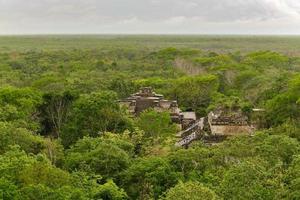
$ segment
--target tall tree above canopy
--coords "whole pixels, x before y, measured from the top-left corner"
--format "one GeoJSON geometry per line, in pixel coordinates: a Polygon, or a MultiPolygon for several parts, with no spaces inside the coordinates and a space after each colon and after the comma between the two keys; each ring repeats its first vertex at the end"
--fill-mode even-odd
{"type": "Polygon", "coordinates": [[[62,127],[66,121],[68,116],[69,109],[73,102],[77,97],[78,96],[70,91],[65,91],[63,92],[55,92],[47,93],[43,95],[43,104],[39,107],[40,113],[40,117],[42,126],[42,132],[45,136],[49,134],[55,137],[59,137],[61,132],[62,127]]]}
{"type": "Polygon", "coordinates": [[[106,91],[104,92],[100,92],[82,95],[79,99],[75,101],[71,109],[70,115],[62,133],[61,137],[64,145],[68,146],[84,136],[90,136],[94,137],[99,136],[100,133],[108,131],[113,132],[121,132],[128,128],[131,128],[130,120],[124,115],[117,101],[117,97],[115,93],[106,91]]]}

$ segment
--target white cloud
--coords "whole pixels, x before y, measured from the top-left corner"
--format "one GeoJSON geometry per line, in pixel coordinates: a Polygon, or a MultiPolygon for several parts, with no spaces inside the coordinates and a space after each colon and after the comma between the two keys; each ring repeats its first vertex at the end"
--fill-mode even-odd
{"type": "Polygon", "coordinates": [[[300,34],[299,26],[300,24],[300,0],[25,0],[0,0],[0,34],[9,33],[107,33],[111,32],[116,33],[218,33],[258,33],[281,33],[300,34]]]}

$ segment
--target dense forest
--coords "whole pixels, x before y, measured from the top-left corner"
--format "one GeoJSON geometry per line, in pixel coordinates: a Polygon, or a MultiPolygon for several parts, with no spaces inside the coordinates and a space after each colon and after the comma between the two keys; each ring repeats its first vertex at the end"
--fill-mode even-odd
{"type": "Polygon", "coordinates": [[[300,199],[300,39],[295,37],[287,38],[208,37],[140,36],[121,37],[117,36],[90,37],[68,36],[32,36],[30,37],[1,37],[0,42],[0,199],[9,200],[66,200],[84,200],[88,199],[119,200],[127,199],[192,200],[234,199],[238,200],[267,199],[300,199]],[[241,136],[231,137],[216,145],[208,145],[199,140],[188,148],[175,147],[177,126],[172,123],[168,113],[160,113],[150,109],[133,118],[124,107],[120,107],[118,100],[126,97],[145,86],[150,86],[167,99],[177,100],[180,108],[184,111],[195,111],[198,117],[204,117],[217,106],[239,106],[249,115],[254,107],[265,110],[260,122],[261,128],[251,136],[241,136]]]}

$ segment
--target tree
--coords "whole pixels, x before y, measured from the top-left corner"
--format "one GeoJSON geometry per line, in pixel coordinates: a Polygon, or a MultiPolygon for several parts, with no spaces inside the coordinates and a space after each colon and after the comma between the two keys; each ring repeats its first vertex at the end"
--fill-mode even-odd
{"type": "Polygon", "coordinates": [[[211,155],[212,155],[212,151],[209,150],[205,148],[199,147],[195,147],[193,148],[185,149],[181,149],[171,153],[168,156],[169,163],[174,167],[176,171],[181,173],[184,176],[185,180],[189,180],[193,178],[194,174],[197,174],[197,177],[201,176],[212,163],[208,161],[211,155]]]}
{"type": "Polygon", "coordinates": [[[300,145],[298,141],[297,140],[284,135],[271,135],[273,136],[268,136],[260,143],[256,143],[255,153],[260,156],[265,160],[266,160],[271,164],[269,165],[274,165],[279,161],[287,165],[291,163],[293,159],[293,156],[298,154],[300,151],[300,145]]]}
{"type": "Polygon", "coordinates": [[[10,181],[7,180],[3,178],[0,178],[0,199],[5,200],[21,200],[20,192],[19,194],[18,188],[15,184],[10,181]]]}
{"type": "Polygon", "coordinates": [[[10,150],[0,156],[0,196],[1,199],[16,199],[14,200],[23,199],[29,200],[36,199],[36,200],[43,199],[49,200],[58,199],[58,200],[75,199],[86,200],[88,196],[92,196],[92,192],[88,193],[86,192],[96,189],[99,185],[92,181],[88,181],[85,186],[79,185],[83,182],[74,175],[53,166],[47,158],[43,155],[27,155],[16,146],[12,146],[10,150]]]}
{"type": "Polygon", "coordinates": [[[95,199],[112,200],[123,200],[127,199],[127,195],[125,191],[124,193],[124,190],[119,188],[112,180],[109,180],[108,182],[100,186],[94,191],[92,192],[94,193],[93,198],[95,199]]]}
{"type": "Polygon", "coordinates": [[[84,136],[88,136],[97,137],[102,133],[107,131],[116,132],[121,132],[126,129],[131,128],[130,120],[124,115],[117,101],[117,97],[115,93],[109,92],[101,92],[99,93],[92,93],[88,95],[83,95],[77,100],[75,102],[71,109],[70,114],[63,131],[61,136],[64,146],[69,146],[84,136]]]}
{"type": "Polygon", "coordinates": [[[123,171],[127,169],[130,163],[130,155],[133,151],[133,145],[125,141],[112,141],[107,139],[101,138],[91,138],[85,137],[84,139],[78,140],[76,144],[70,148],[67,152],[66,158],[65,167],[70,170],[81,170],[100,175],[105,179],[112,178],[117,178],[119,174],[123,171]]]}
{"type": "Polygon", "coordinates": [[[17,146],[11,146],[11,148],[3,154],[0,155],[0,178],[3,178],[10,181],[14,183],[18,183],[19,177],[22,173],[22,170],[34,163],[34,158],[30,156],[27,156],[25,152],[20,150],[21,149],[17,146]]]}
{"type": "Polygon", "coordinates": [[[170,115],[168,112],[157,112],[154,110],[150,109],[141,113],[136,123],[136,124],[139,128],[145,132],[144,137],[144,139],[152,141],[150,142],[152,143],[156,143],[167,137],[171,136],[175,134],[177,130],[176,125],[172,123],[170,115]]]}
{"type": "Polygon", "coordinates": [[[47,200],[86,200],[90,199],[87,194],[86,195],[83,191],[73,187],[65,186],[59,189],[53,188],[48,187],[42,184],[36,184],[34,185],[28,185],[20,189],[20,191],[23,200],[42,200],[40,199],[47,200]]]}
{"type": "Polygon", "coordinates": [[[289,59],[287,56],[280,54],[276,52],[268,51],[256,51],[258,52],[253,52],[247,55],[243,61],[242,62],[253,66],[260,70],[265,70],[263,69],[266,68],[272,67],[272,66],[280,68],[284,68],[288,66],[290,60],[289,59]],[[260,68],[263,67],[264,67],[264,68],[260,68]]]}
{"type": "Polygon", "coordinates": [[[28,166],[23,169],[22,170],[19,177],[17,178],[25,185],[36,185],[41,184],[50,188],[59,188],[71,184],[71,177],[67,172],[53,166],[51,164],[48,159],[47,159],[42,155],[38,155],[35,162],[28,166]]]}
{"type": "Polygon", "coordinates": [[[272,99],[266,102],[267,112],[267,116],[266,116],[270,127],[271,126],[279,125],[289,120],[299,120],[300,118],[300,105],[298,102],[297,104],[299,97],[300,99],[300,77],[299,75],[295,77],[289,82],[288,90],[286,92],[279,94],[272,99]]]}
{"type": "Polygon", "coordinates": [[[299,199],[300,197],[300,177],[300,154],[294,157],[293,161],[288,169],[286,174],[285,176],[285,180],[286,186],[285,184],[286,189],[286,193],[284,195],[286,199],[299,199]]]}
{"type": "Polygon", "coordinates": [[[53,164],[61,165],[63,157],[63,148],[58,140],[53,140],[49,138],[44,138],[24,128],[15,127],[17,126],[10,122],[0,122],[0,154],[10,150],[12,145],[19,145],[20,149],[28,153],[37,154],[42,153],[46,155],[50,159],[53,164]]]}
{"type": "Polygon", "coordinates": [[[42,100],[41,98],[41,94],[32,89],[28,88],[22,88],[22,89],[10,87],[0,88],[0,121],[9,121],[15,123],[17,126],[27,128],[33,130],[39,129],[37,121],[36,123],[37,117],[37,107],[41,104],[42,100]]]}
{"type": "Polygon", "coordinates": [[[269,175],[268,170],[260,163],[263,161],[257,161],[251,160],[253,161],[247,161],[237,164],[233,166],[226,172],[224,177],[221,183],[221,187],[219,189],[220,196],[226,199],[240,200],[255,199],[263,199],[265,200],[270,199],[275,199],[276,195],[276,189],[280,187],[269,175]]]}
{"type": "Polygon", "coordinates": [[[280,125],[269,130],[270,134],[278,135],[282,135],[283,134],[289,136],[289,137],[297,139],[299,142],[300,140],[300,125],[297,120],[289,120],[284,123],[280,125]]]}
{"type": "Polygon", "coordinates": [[[176,186],[172,188],[167,191],[165,197],[161,198],[163,200],[172,200],[176,199],[185,200],[215,200],[219,199],[215,193],[210,189],[206,187],[202,184],[197,182],[189,182],[185,183],[179,182],[176,186]]]}
{"type": "Polygon", "coordinates": [[[42,132],[45,136],[49,134],[55,137],[60,137],[61,130],[63,126],[67,120],[69,109],[73,102],[76,98],[76,95],[69,91],[65,91],[61,93],[57,92],[49,93],[47,93],[43,95],[43,104],[39,107],[40,113],[41,114],[39,114],[42,126],[42,132]]]}
{"type": "Polygon", "coordinates": [[[174,186],[181,177],[180,174],[176,173],[172,167],[167,161],[166,159],[158,157],[150,157],[148,158],[142,158],[135,161],[127,170],[123,172],[122,184],[130,198],[135,199],[158,199],[161,194],[171,187],[174,186]]]}
{"type": "Polygon", "coordinates": [[[37,154],[41,152],[45,147],[44,139],[43,138],[33,134],[33,133],[24,128],[19,128],[14,126],[16,125],[9,123],[0,122],[0,153],[3,153],[9,150],[11,145],[18,145],[20,146],[22,150],[26,151],[28,153],[32,153],[37,154]]]}
{"type": "Polygon", "coordinates": [[[117,77],[110,81],[109,85],[109,89],[117,93],[119,98],[123,98],[127,97],[136,90],[134,90],[135,88],[133,82],[126,79],[126,77],[117,77]]]}
{"type": "Polygon", "coordinates": [[[180,104],[183,108],[188,110],[191,109],[197,112],[197,114],[201,115],[205,115],[205,108],[208,106],[212,99],[212,96],[217,92],[219,84],[218,81],[217,77],[213,75],[209,75],[207,76],[203,76],[185,77],[175,81],[173,90],[172,92],[173,98],[177,99],[179,104],[180,104]]]}

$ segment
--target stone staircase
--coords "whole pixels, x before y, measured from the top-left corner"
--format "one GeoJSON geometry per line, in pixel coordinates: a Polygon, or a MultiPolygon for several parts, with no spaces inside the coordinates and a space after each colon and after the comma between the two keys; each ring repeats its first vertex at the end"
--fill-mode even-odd
{"type": "Polygon", "coordinates": [[[176,136],[181,138],[175,145],[175,146],[182,147],[186,147],[195,140],[199,139],[204,136],[204,130],[203,132],[204,126],[204,122],[205,118],[200,118],[199,120],[187,129],[179,132],[176,136]]]}

